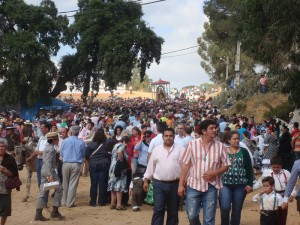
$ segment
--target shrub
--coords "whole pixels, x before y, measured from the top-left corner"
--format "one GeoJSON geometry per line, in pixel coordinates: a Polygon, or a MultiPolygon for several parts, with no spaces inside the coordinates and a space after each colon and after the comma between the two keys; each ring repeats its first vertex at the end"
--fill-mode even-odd
{"type": "Polygon", "coordinates": [[[283,104],[276,106],[278,107],[271,107],[270,110],[264,113],[264,117],[267,118],[271,118],[276,117],[286,121],[288,121],[289,117],[288,118],[289,112],[290,112],[294,110],[294,106],[289,102],[288,101],[286,102],[281,103],[283,104]]]}
{"type": "Polygon", "coordinates": [[[246,110],[247,109],[247,105],[245,103],[239,102],[235,104],[234,107],[235,109],[234,110],[235,112],[243,114],[246,110]]]}

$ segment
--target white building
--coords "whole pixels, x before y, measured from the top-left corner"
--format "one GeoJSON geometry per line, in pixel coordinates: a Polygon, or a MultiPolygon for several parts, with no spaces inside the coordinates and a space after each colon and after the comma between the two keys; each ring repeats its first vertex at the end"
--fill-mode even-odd
{"type": "MultiPolygon", "coordinates": [[[[80,94],[82,93],[82,89],[80,90],[75,89],[77,88],[73,88],[73,85],[71,83],[67,82],[66,84],[67,88],[68,89],[60,93],[63,94],[80,94]]],[[[115,92],[122,94],[125,92],[126,92],[126,85],[120,83],[117,87],[117,89],[113,92],[117,93],[115,92]]],[[[110,93],[109,91],[105,90],[105,84],[104,80],[100,80],[99,91],[99,93],[110,93]]],[[[55,86],[56,82],[53,82],[53,87],[55,86]]],[[[90,86],[90,91],[92,90],[90,86]]]]}

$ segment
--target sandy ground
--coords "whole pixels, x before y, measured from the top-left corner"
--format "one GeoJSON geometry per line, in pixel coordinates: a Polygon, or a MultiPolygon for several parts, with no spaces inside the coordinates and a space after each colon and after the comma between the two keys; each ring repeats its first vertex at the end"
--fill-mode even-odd
{"type": "MultiPolygon", "coordinates": [[[[115,93],[114,96],[119,97],[121,97],[125,99],[130,98],[135,98],[139,97],[146,98],[152,98],[154,95],[153,96],[151,92],[139,92],[133,91],[133,92],[131,95],[129,91],[127,91],[122,94],[118,93],[115,93]]],[[[111,95],[108,93],[99,93],[96,97],[97,99],[101,99],[105,100],[109,99],[111,95]]],[[[75,99],[80,99],[81,95],[82,94],[74,94],[73,92],[72,97],[75,99]]],[[[68,97],[71,95],[69,94],[60,94],[60,96],[64,97],[64,96],[68,97]]]]}
{"type": "MultiPolygon", "coordinates": [[[[122,93],[115,93],[114,96],[121,97],[125,99],[130,98],[139,98],[137,97],[146,98],[155,98],[155,95],[150,92],[143,92],[133,91],[131,95],[129,91],[125,91],[125,92],[121,94],[122,93]]],[[[100,93],[95,97],[98,99],[108,100],[111,95],[109,93],[100,93]]],[[[220,93],[218,92],[214,92],[216,93],[209,94],[205,97],[214,97],[218,95],[220,93]]],[[[72,94],[72,97],[75,99],[80,99],[81,95],[82,94],[72,94]]],[[[69,94],[60,94],[60,96],[64,97],[64,96],[68,97],[71,95],[69,94]]]]}
{"type": "MultiPolygon", "coordinates": [[[[72,208],[60,208],[61,213],[67,218],[63,221],[51,221],[43,222],[39,221],[37,222],[33,221],[35,213],[35,201],[37,194],[36,172],[33,175],[31,194],[28,202],[24,203],[20,202],[25,193],[25,181],[26,171],[24,170],[20,172],[20,176],[23,183],[20,193],[14,190],[12,194],[13,201],[12,206],[12,216],[8,218],[7,225],[40,224],[57,224],[80,225],[82,224],[87,225],[124,225],[128,224],[137,225],[144,225],[151,224],[152,206],[144,205],[142,207],[142,211],[138,212],[133,212],[130,208],[125,211],[110,210],[109,206],[95,207],[88,207],[89,197],[89,192],[90,182],[89,177],[81,177],[77,194],[76,207],[72,208]]],[[[245,201],[242,213],[241,225],[259,225],[259,219],[258,206],[250,200],[252,200],[253,193],[248,195],[245,201]]],[[[287,225],[300,225],[300,216],[296,210],[295,203],[291,203],[290,205],[287,225]]],[[[188,225],[187,215],[185,211],[180,211],[179,214],[180,225],[188,225]]],[[[217,208],[216,225],[220,224],[220,212],[217,208]]],[[[44,210],[43,215],[49,218],[51,214],[46,210],[44,210]]],[[[47,204],[51,206],[51,201],[47,204]]]]}

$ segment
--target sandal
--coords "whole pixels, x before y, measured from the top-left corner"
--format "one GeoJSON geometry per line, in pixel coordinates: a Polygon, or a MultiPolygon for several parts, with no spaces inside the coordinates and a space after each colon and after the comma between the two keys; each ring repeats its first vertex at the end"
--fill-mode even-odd
{"type": "Polygon", "coordinates": [[[116,207],[115,205],[110,205],[110,209],[112,210],[117,208],[116,207]]]}
{"type": "Polygon", "coordinates": [[[127,208],[122,206],[116,206],[116,208],[114,209],[119,210],[127,210],[127,208]]]}

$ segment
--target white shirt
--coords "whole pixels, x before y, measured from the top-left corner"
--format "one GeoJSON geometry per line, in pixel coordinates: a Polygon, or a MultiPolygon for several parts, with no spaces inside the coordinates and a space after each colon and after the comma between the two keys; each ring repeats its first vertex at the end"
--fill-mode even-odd
{"type": "Polygon", "coordinates": [[[148,153],[152,153],[153,149],[158,146],[164,143],[163,142],[162,134],[161,133],[159,134],[151,140],[150,145],[149,143],[148,153]]]}
{"type": "Polygon", "coordinates": [[[186,136],[181,136],[179,134],[175,135],[175,137],[174,142],[181,145],[182,147],[184,145],[183,141],[185,137],[186,136]]]}
{"type": "Polygon", "coordinates": [[[168,151],[164,146],[164,144],[162,144],[153,149],[146,171],[144,175],[144,178],[150,179],[152,178],[163,181],[170,181],[179,180],[180,176],[181,168],[181,153],[182,153],[184,149],[179,145],[175,143],[174,143],[170,150],[168,151]]]}
{"type": "Polygon", "coordinates": [[[260,208],[262,210],[277,210],[279,205],[280,206],[281,206],[283,202],[283,199],[281,195],[273,191],[269,194],[264,193],[261,197],[259,194],[257,194],[253,197],[253,201],[255,202],[259,202],[260,208]],[[275,201],[275,206],[274,203],[274,199],[275,201]],[[275,197],[276,194],[276,199],[275,197]]]}
{"type": "Polygon", "coordinates": [[[90,134],[91,131],[85,127],[83,127],[78,136],[79,139],[83,139],[90,134]]]}
{"type": "Polygon", "coordinates": [[[179,144],[184,148],[186,148],[189,142],[195,139],[190,135],[189,135],[185,137],[179,141],[179,144]]]}
{"type": "MultiPolygon", "coordinates": [[[[47,143],[48,145],[47,138],[46,136],[45,136],[41,136],[39,139],[36,149],[38,150],[36,151],[44,151],[44,148],[45,150],[47,143]]],[[[41,155],[40,153],[37,157],[38,159],[42,159],[43,157],[42,153],[41,155]]]]}
{"type": "MultiPolygon", "coordinates": [[[[254,190],[259,188],[263,187],[262,182],[262,181],[265,177],[270,176],[274,178],[275,182],[275,184],[274,189],[277,191],[284,191],[287,185],[287,183],[291,175],[290,172],[284,169],[281,170],[278,174],[274,173],[271,169],[267,169],[266,171],[265,169],[262,175],[255,183],[253,187],[254,190]]],[[[295,197],[296,195],[297,197],[297,192],[295,188],[294,189],[291,195],[295,197]]],[[[285,193],[282,193],[282,197],[283,195],[285,193]]]]}
{"type": "Polygon", "coordinates": [[[239,142],[239,146],[243,148],[247,149],[248,153],[249,153],[252,165],[253,166],[254,165],[253,156],[251,152],[247,146],[242,142],[239,142]]]}
{"type": "Polygon", "coordinates": [[[130,125],[126,127],[126,131],[127,129],[132,135],[132,130],[134,126],[132,125],[130,125]]]}
{"type": "Polygon", "coordinates": [[[223,134],[225,127],[226,129],[227,124],[228,123],[224,121],[219,124],[220,132],[222,132],[223,134]]]}
{"type": "Polygon", "coordinates": [[[93,122],[95,126],[98,124],[99,118],[98,116],[95,116],[91,117],[91,119],[92,123],[93,122]]]}
{"type": "Polygon", "coordinates": [[[254,136],[254,140],[258,140],[258,146],[260,150],[259,150],[261,154],[264,148],[264,137],[261,135],[259,135],[255,137],[254,136]]]}

